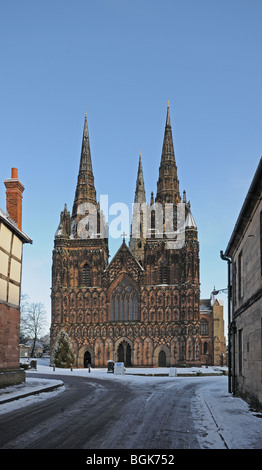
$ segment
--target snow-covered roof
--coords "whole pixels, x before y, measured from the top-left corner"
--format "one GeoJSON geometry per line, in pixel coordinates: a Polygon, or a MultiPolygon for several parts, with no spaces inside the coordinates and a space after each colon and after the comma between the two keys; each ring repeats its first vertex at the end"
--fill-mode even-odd
{"type": "Polygon", "coordinates": [[[208,312],[208,313],[212,312],[211,301],[210,299],[200,299],[200,312],[208,312]]]}
{"type": "Polygon", "coordinates": [[[11,218],[8,213],[5,213],[0,207],[0,221],[1,221],[9,228],[21,239],[23,243],[32,243],[32,241],[25,233],[18,229],[18,227],[16,223],[11,218]]]}
{"type": "Polygon", "coordinates": [[[185,227],[187,227],[197,229],[197,227],[192,214],[191,211],[189,211],[187,217],[186,216],[185,227]]]}

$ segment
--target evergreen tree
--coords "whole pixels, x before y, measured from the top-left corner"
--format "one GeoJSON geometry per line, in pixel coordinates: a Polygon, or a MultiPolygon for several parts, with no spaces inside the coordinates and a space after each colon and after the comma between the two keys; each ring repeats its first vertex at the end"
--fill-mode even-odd
{"type": "Polygon", "coordinates": [[[71,344],[68,334],[63,330],[61,330],[58,335],[56,344],[53,355],[54,363],[55,367],[67,368],[71,367],[74,363],[75,359],[75,357],[71,344]]]}

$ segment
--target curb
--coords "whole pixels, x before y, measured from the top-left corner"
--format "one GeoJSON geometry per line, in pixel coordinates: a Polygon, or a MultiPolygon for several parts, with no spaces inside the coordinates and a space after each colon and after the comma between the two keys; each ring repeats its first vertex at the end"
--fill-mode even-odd
{"type": "MultiPolygon", "coordinates": [[[[225,374],[219,373],[205,373],[207,374],[201,373],[188,373],[183,374],[177,373],[177,375],[172,377],[197,377],[216,376],[221,376],[225,374]]],[[[130,373],[126,373],[123,375],[128,376],[130,375],[135,376],[142,376],[153,377],[169,377],[169,374],[164,374],[158,373],[160,374],[146,373],[133,373],[135,374],[130,373]]]]}
{"type": "Polygon", "coordinates": [[[51,392],[60,387],[64,385],[63,381],[62,383],[58,384],[44,388],[29,392],[19,395],[3,400],[0,399],[0,405],[3,404],[17,400],[28,397],[28,396],[40,394],[40,393],[51,392]]]}

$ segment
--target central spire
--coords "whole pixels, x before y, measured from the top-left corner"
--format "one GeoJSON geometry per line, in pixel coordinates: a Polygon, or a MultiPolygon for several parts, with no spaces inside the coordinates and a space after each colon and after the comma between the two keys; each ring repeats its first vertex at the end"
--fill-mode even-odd
{"type": "Polygon", "coordinates": [[[72,219],[77,217],[79,210],[80,205],[84,203],[91,203],[97,206],[96,196],[96,192],[94,182],[94,178],[92,166],[90,147],[89,136],[87,122],[87,116],[85,112],[85,118],[83,134],[81,154],[79,170],[74,202],[72,213],[72,219]]]}
{"type": "Polygon", "coordinates": [[[144,255],[144,246],[146,241],[143,234],[144,230],[144,223],[143,207],[146,203],[146,198],[144,181],[142,165],[141,152],[139,155],[139,160],[137,176],[134,203],[132,216],[131,233],[129,246],[130,250],[133,255],[139,262],[141,264],[143,263],[144,255]]]}
{"type": "Polygon", "coordinates": [[[157,183],[157,187],[156,202],[163,203],[172,203],[176,204],[181,201],[179,189],[179,181],[177,177],[177,168],[175,158],[171,124],[170,118],[169,105],[169,101],[168,103],[166,121],[164,137],[162,149],[161,161],[159,169],[159,178],[157,183]]]}

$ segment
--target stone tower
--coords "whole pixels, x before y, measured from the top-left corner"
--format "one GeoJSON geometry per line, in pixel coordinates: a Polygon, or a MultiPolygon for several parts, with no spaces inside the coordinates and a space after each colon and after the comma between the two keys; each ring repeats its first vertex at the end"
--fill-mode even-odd
{"type": "Polygon", "coordinates": [[[71,325],[85,324],[90,321],[92,305],[88,303],[85,294],[92,287],[101,288],[102,282],[102,274],[108,263],[108,248],[107,227],[96,199],[96,192],[94,183],[87,120],[85,116],[80,163],[73,207],[71,217],[66,205],[60,215],[60,222],[55,237],[53,255],[52,278],[52,292],[51,296],[52,306],[51,346],[53,346],[56,330],[71,325]]]}

